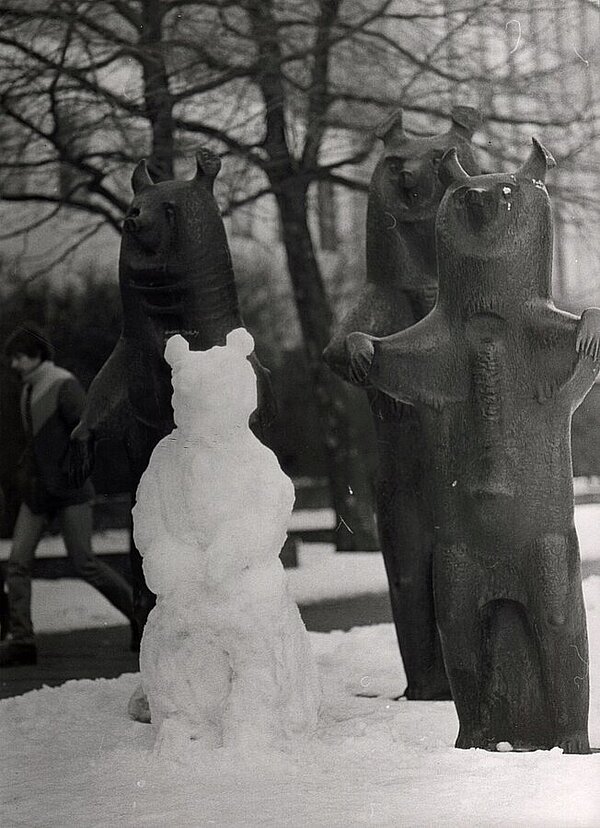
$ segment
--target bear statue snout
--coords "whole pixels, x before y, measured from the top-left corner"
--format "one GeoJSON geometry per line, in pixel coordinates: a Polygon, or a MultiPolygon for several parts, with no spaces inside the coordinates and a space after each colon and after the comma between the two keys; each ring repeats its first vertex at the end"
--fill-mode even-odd
{"type": "Polygon", "coordinates": [[[466,190],[464,194],[464,201],[470,221],[476,228],[480,228],[488,224],[494,217],[496,213],[496,201],[493,193],[483,188],[472,187],[466,190]]]}
{"type": "Polygon", "coordinates": [[[400,180],[403,187],[408,188],[414,186],[415,182],[415,175],[413,171],[406,168],[402,168],[400,172],[400,180]]]}
{"type": "Polygon", "coordinates": [[[423,205],[432,195],[433,184],[431,178],[427,176],[427,172],[421,168],[413,169],[406,166],[403,166],[399,173],[400,195],[406,206],[412,208],[423,205]]]}
{"type": "Polygon", "coordinates": [[[486,197],[489,197],[490,193],[484,189],[478,188],[469,188],[465,194],[465,199],[466,203],[470,206],[475,205],[482,206],[487,201],[486,197]]]}
{"type": "Polygon", "coordinates": [[[123,229],[129,233],[135,233],[139,228],[139,222],[135,219],[139,219],[140,213],[139,208],[135,207],[129,210],[124,219],[123,225],[123,229]]]}

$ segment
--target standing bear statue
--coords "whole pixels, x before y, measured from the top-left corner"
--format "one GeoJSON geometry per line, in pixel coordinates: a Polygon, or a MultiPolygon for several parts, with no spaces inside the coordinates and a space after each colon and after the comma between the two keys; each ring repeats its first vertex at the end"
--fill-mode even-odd
{"type": "MultiPolygon", "coordinates": [[[[93,468],[96,447],[105,439],[112,440],[125,451],[133,496],[156,444],[173,429],[170,370],[163,357],[166,339],[176,334],[184,336],[193,351],[224,345],[226,334],[242,325],[233,268],[225,227],[213,189],[222,164],[219,156],[204,146],[196,154],[196,174],[189,180],[153,181],[144,159],[136,166],[131,181],[134,197],[124,219],[119,259],[119,284],[122,307],[122,331],[114,349],[90,386],[81,420],[72,433],[70,475],[75,485],[81,485],[93,468]]],[[[133,647],[137,644],[155,598],[144,581],[140,554],[133,543],[130,554],[134,602],[133,647]]],[[[253,354],[250,359],[257,375],[259,405],[250,422],[256,434],[264,440],[275,413],[268,372],[253,354]]]]}
{"type": "Polygon", "coordinates": [[[256,376],[248,359],[254,348],[252,336],[242,327],[227,334],[226,344],[203,351],[190,351],[187,341],[178,334],[167,341],[165,358],[172,368],[174,430],[157,444],[139,486],[133,514],[135,542],[142,555],[145,579],[157,597],[143,634],[140,657],[142,684],[148,700],[153,724],[159,728],[159,746],[176,734],[179,741],[199,740],[206,747],[249,747],[273,744],[294,735],[310,733],[317,721],[320,687],[308,637],[297,607],[288,594],[285,573],[279,558],[294,500],[294,486],[282,471],[274,454],[255,437],[247,423],[257,404],[256,376]]]}
{"type": "Polygon", "coordinates": [[[580,318],[557,309],[552,302],[552,215],[544,178],[554,159],[536,140],[529,158],[515,174],[468,175],[453,149],[444,156],[438,172],[447,188],[435,220],[440,292],[434,311],[412,328],[384,338],[354,332],[347,339],[353,377],[419,409],[430,460],[435,529],[433,564],[435,604],[445,662],[460,723],[456,747],[529,750],[559,747],[566,753],[588,753],[588,650],[578,545],[573,516],[573,490],[569,435],[571,415],[590,389],[599,370],[600,309],[587,309],[580,318]]]}
{"type": "MultiPolygon", "coordinates": [[[[446,189],[435,172],[445,151],[456,146],[461,164],[472,174],[479,171],[470,139],[483,119],[472,107],[459,106],[452,108],[450,129],[434,135],[412,135],[404,130],[402,109],[396,110],[375,131],[383,143],[383,151],[373,173],[368,196],[366,235],[366,280],[352,308],[338,324],[323,357],[331,369],[350,382],[351,355],[346,346],[346,336],[355,330],[382,337],[417,324],[434,306],[437,296],[437,273],[434,232],[436,212],[446,189]]],[[[378,450],[377,518],[379,537],[388,580],[392,614],[407,681],[405,695],[408,700],[448,699],[451,695],[444,665],[434,607],[432,573],[434,523],[428,489],[423,428],[418,409],[393,399],[370,384],[365,386],[373,417],[378,450]]]]}

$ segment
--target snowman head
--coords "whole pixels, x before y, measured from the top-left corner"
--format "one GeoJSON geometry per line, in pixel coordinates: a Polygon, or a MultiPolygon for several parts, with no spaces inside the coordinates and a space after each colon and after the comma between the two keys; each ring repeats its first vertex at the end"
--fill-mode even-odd
{"type": "Polygon", "coordinates": [[[175,424],[186,436],[197,438],[230,434],[234,430],[247,428],[249,417],[257,406],[256,378],[248,357],[254,349],[253,337],[243,328],[237,328],[227,335],[225,346],[216,346],[206,351],[190,351],[187,341],[179,334],[168,339],[165,351],[165,358],[172,368],[173,404],[175,424]]]}

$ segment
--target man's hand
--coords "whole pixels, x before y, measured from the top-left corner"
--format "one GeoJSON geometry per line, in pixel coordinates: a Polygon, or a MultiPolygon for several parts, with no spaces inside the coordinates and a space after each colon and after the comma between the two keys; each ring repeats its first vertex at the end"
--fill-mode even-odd
{"type": "Polygon", "coordinates": [[[349,372],[350,380],[359,385],[364,385],[368,377],[375,353],[373,341],[367,334],[357,332],[353,332],[347,336],[345,341],[347,354],[349,359],[349,372]]]}
{"type": "Polygon", "coordinates": [[[94,451],[94,442],[93,435],[85,425],[80,422],[74,429],[71,434],[69,448],[67,454],[67,472],[70,486],[77,488],[81,487],[90,475],[93,467],[94,451]]]}
{"type": "Polygon", "coordinates": [[[600,308],[589,308],[583,312],[577,331],[576,348],[577,352],[597,360],[600,354],[600,308]]]}

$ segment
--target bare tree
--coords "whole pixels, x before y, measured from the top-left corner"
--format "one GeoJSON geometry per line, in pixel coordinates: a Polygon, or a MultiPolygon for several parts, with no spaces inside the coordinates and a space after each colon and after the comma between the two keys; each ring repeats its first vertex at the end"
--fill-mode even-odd
{"type": "MultiPolygon", "coordinates": [[[[228,160],[230,179],[243,179],[244,187],[232,186],[224,209],[230,211],[268,196],[275,201],[299,320],[323,425],[322,439],[337,513],[343,519],[340,546],[362,548],[373,541],[367,518],[355,508],[368,492],[346,390],[322,368],[321,352],[329,339],[333,314],[309,222],[309,195],[315,182],[362,190],[366,180],[356,170],[373,148],[372,125],[398,101],[413,115],[416,130],[430,128],[456,98],[483,103],[488,110],[490,163],[514,153],[514,129],[559,130],[568,155],[596,138],[594,87],[587,84],[588,99],[568,97],[570,79],[586,64],[554,36],[550,23],[568,5],[575,21],[598,10],[584,0],[537,0],[532,5],[508,0],[424,0],[406,3],[393,0],[11,0],[0,0],[0,106],[5,116],[0,181],[5,202],[39,206],[29,225],[65,212],[84,217],[63,253],[106,223],[117,230],[129,199],[124,183],[138,157],[147,155],[155,178],[171,178],[178,162],[199,142],[212,142],[228,160]],[[560,106],[551,93],[556,77],[565,82],[560,106]],[[585,134],[569,142],[573,124],[586,124],[585,134]]],[[[6,233],[22,233],[27,227],[7,227],[6,233]]]]}

